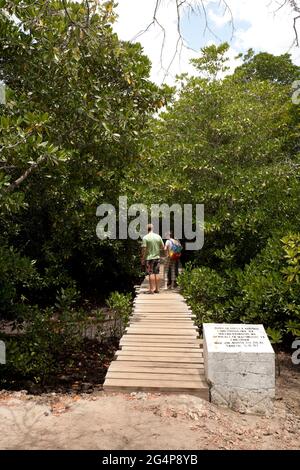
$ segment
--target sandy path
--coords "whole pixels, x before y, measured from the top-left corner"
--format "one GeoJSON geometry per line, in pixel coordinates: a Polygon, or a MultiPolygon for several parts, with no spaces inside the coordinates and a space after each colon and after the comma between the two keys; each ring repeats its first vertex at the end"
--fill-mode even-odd
{"type": "Polygon", "coordinates": [[[219,408],[197,397],[185,395],[135,394],[109,394],[101,392],[90,395],[75,396],[65,395],[50,395],[32,396],[19,392],[0,392],[0,449],[102,449],[106,450],[155,449],[192,449],[299,449],[300,435],[300,377],[298,372],[284,371],[277,383],[277,397],[274,414],[271,418],[244,415],[225,409],[219,408]]]}

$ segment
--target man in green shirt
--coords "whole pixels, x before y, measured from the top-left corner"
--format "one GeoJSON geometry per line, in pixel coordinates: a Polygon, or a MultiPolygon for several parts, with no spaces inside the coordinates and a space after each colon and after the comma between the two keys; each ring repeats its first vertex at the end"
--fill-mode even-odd
{"type": "Polygon", "coordinates": [[[148,228],[148,234],[143,238],[142,243],[142,259],[141,259],[143,266],[146,261],[146,269],[149,276],[149,294],[159,293],[159,287],[160,279],[159,275],[160,269],[160,254],[163,249],[164,251],[164,244],[162,238],[157,234],[153,233],[153,225],[149,223],[148,228]]]}

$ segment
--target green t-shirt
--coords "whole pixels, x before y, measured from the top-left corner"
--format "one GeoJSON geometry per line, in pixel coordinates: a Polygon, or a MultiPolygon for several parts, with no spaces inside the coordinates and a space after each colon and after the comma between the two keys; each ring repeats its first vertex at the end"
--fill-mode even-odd
{"type": "Polygon", "coordinates": [[[147,249],[146,250],[146,260],[160,259],[160,252],[164,247],[163,241],[161,237],[157,234],[151,232],[147,235],[143,237],[142,246],[147,249]]]}

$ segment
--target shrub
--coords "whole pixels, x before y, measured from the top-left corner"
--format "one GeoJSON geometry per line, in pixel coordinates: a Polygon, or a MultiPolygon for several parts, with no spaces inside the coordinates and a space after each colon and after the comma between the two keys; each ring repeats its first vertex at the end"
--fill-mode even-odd
{"type": "Polygon", "coordinates": [[[232,286],[230,282],[219,274],[214,270],[206,267],[192,269],[192,265],[188,265],[186,270],[178,277],[178,282],[188,303],[196,316],[196,322],[200,328],[204,322],[223,322],[226,318],[226,307],[232,291],[232,286]]]}
{"type": "Polygon", "coordinates": [[[110,333],[111,337],[117,338],[121,337],[128,322],[132,309],[132,299],[131,294],[124,294],[117,292],[113,292],[109,297],[106,302],[110,310],[110,320],[111,318],[110,327],[110,333]]]}
{"type": "Polygon", "coordinates": [[[178,281],[187,300],[196,315],[199,326],[204,322],[229,322],[260,323],[264,325],[273,343],[289,342],[291,336],[300,336],[300,235],[291,233],[282,238],[278,234],[269,240],[265,248],[242,270],[226,270],[221,274],[209,268],[204,267],[192,269],[191,265],[179,278],[178,281]]]}
{"type": "Polygon", "coordinates": [[[35,306],[28,309],[23,322],[18,326],[23,330],[20,335],[6,337],[7,357],[7,363],[2,370],[2,382],[8,382],[15,377],[21,377],[33,380],[37,383],[43,383],[48,376],[59,371],[61,359],[66,365],[66,358],[81,348],[88,328],[96,326],[98,337],[103,328],[104,319],[102,311],[97,312],[94,317],[88,317],[84,310],[72,307],[78,294],[74,288],[61,290],[56,299],[56,307],[49,308],[42,310],[35,306]]]}

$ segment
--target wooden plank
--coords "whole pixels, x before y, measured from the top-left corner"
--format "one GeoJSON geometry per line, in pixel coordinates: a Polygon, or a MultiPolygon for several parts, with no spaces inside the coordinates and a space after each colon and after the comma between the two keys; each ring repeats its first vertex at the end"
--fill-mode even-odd
{"type": "Polygon", "coordinates": [[[170,299],[160,300],[158,296],[157,297],[155,296],[153,297],[149,295],[149,299],[139,300],[139,299],[134,301],[133,304],[136,305],[175,305],[173,306],[187,305],[184,299],[180,300],[176,299],[172,300],[170,299]]]}
{"type": "Polygon", "coordinates": [[[158,325],[162,325],[167,327],[166,328],[172,327],[173,325],[177,327],[182,325],[183,326],[196,326],[193,321],[188,319],[186,320],[183,318],[180,319],[176,318],[160,318],[156,320],[153,318],[142,319],[140,318],[132,318],[130,321],[130,326],[146,326],[147,328],[152,325],[153,329],[154,328],[158,325]]]}
{"type": "Polygon", "coordinates": [[[136,327],[139,326],[153,327],[154,328],[161,325],[162,326],[167,328],[180,327],[180,326],[185,327],[194,327],[196,326],[193,321],[181,319],[160,319],[156,320],[151,318],[149,319],[143,320],[136,318],[138,319],[132,319],[130,322],[130,326],[136,327]]]}
{"type": "Polygon", "coordinates": [[[174,317],[173,318],[165,317],[160,317],[154,318],[150,316],[151,317],[139,317],[134,316],[130,318],[130,324],[137,323],[143,324],[144,323],[148,325],[151,321],[152,324],[159,323],[171,323],[176,322],[177,324],[180,323],[191,324],[189,325],[195,326],[195,321],[192,319],[182,317],[178,318],[174,317]]]}
{"type": "Polygon", "coordinates": [[[173,315],[174,316],[164,315],[163,314],[155,315],[150,314],[140,315],[135,314],[130,317],[130,321],[135,320],[140,320],[138,321],[146,320],[144,321],[154,320],[152,321],[160,320],[169,321],[167,320],[172,320],[183,321],[181,320],[192,322],[196,319],[181,314],[177,316],[173,315]]]}
{"type": "Polygon", "coordinates": [[[203,370],[201,374],[199,369],[197,374],[192,374],[169,374],[165,372],[161,373],[151,373],[151,375],[146,372],[140,372],[134,371],[128,372],[112,371],[108,371],[106,378],[121,379],[131,379],[146,380],[150,381],[158,380],[162,382],[165,381],[172,382],[176,381],[177,382],[181,381],[183,384],[188,381],[193,381],[199,378],[203,383],[205,379],[203,370]]]}
{"type": "Polygon", "coordinates": [[[138,306],[134,307],[133,311],[140,312],[159,312],[170,313],[175,312],[190,313],[191,315],[192,311],[191,310],[184,306],[182,307],[178,306],[174,306],[174,307],[166,305],[167,306],[158,306],[149,305],[145,306],[138,306]]]}
{"type": "Polygon", "coordinates": [[[181,352],[171,351],[149,351],[145,350],[142,352],[137,350],[124,349],[116,351],[115,355],[116,357],[125,356],[138,356],[142,355],[143,357],[147,357],[152,359],[155,357],[161,357],[182,358],[182,357],[186,360],[190,358],[202,358],[203,356],[202,352],[199,351],[186,353],[182,354],[181,352]]]}
{"type": "Polygon", "coordinates": [[[178,322],[180,321],[175,322],[167,321],[161,322],[148,320],[147,322],[145,321],[140,321],[136,320],[131,322],[130,327],[135,328],[145,328],[143,327],[150,328],[166,328],[179,329],[180,331],[185,330],[192,330],[196,329],[196,328],[191,321],[183,322],[178,322]]]}
{"type": "Polygon", "coordinates": [[[113,371],[120,372],[125,374],[128,372],[141,372],[149,374],[155,373],[185,375],[185,374],[192,375],[200,375],[204,374],[204,366],[202,363],[199,368],[168,367],[145,367],[144,363],[140,363],[136,364],[131,362],[127,363],[124,361],[113,361],[110,366],[108,372],[113,371]]]}
{"type": "Polygon", "coordinates": [[[123,351],[127,350],[148,351],[154,350],[155,351],[164,351],[176,352],[179,354],[183,354],[188,351],[193,352],[199,352],[203,353],[203,349],[199,345],[195,344],[188,344],[184,343],[177,345],[168,344],[164,343],[146,343],[143,345],[139,343],[130,343],[120,344],[119,349],[123,351]]]}
{"type": "MultiPolygon", "coordinates": [[[[168,301],[175,302],[179,301],[180,302],[185,302],[184,298],[182,296],[178,295],[176,297],[176,293],[175,295],[168,294],[166,295],[161,293],[158,295],[153,297],[153,302],[168,301]]],[[[141,301],[151,301],[152,299],[152,295],[148,294],[139,294],[134,300],[135,303],[141,301]]]]}
{"type": "MultiPolygon", "coordinates": [[[[171,328],[166,324],[157,324],[159,323],[154,324],[151,327],[147,325],[143,326],[142,322],[138,324],[134,323],[127,327],[126,331],[130,329],[131,330],[145,330],[148,335],[147,330],[151,331],[158,330],[164,332],[164,334],[170,334],[169,331],[170,329],[178,332],[177,333],[182,331],[184,333],[188,331],[194,332],[198,332],[198,328],[191,322],[190,324],[183,325],[179,325],[174,322],[172,326],[172,324],[170,324],[171,328]]],[[[161,334],[163,333],[158,333],[161,334]]]]}
{"type": "Polygon", "coordinates": [[[168,300],[158,301],[152,301],[143,300],[139,301],[133,302],[134,306],[141,306],[139,307],[146,306],[172,306],[180,308],[180,307],[184,307],[188,308],[188,307],[185,301],[172,301],[168,300]]]}
{"type": "Polygon", "coordinates": [[[141,325],[145,324],[148,328],[150,322],[154,326],[156,322],[157,324],[162,323],[166,324],[167,323],[171,324],[176,323],[178,326],[178,323],[183,323],[187,325],[191,325],[192,327],[196,327],[195,320],[191,319],[187,319],[183,317],[181,318],[158,317],[157,318],[149,317],[133,317],[131,318],[128,326],[135,324],[135,327],[137,322],[140,326],[141,325]]]}
{"type": "Polygon", "coordinates": [[[196,342],[192,343],[168,343],[164,342],[160,343],[146,342],[142,343],[141,341],[136,341],[134,342],[130,341],[128,342],[120,342],[120,348],[124,349],[126,347],[139,348],[153,348],[156,350],[160,348],[168,348],[171,350],[178,349],[182,351],[182,349],[197,349],[201,351],[203,351],[202,345],[201,347],[200,344],[196,342]]]}
{"type": "Polygon", "coordinates": [[[192,322],[178,322],[180,321],[175,322],[167,321],[163,322],[153,321],[150,320],[146,322],[144,321],[137,321],[138,320],[131,322],[131,323],[130,327],[135,328],[145,327],[156,328],[160,328],[167,329],[169,328],[182,330],[189,329],[196,329],[192,322]]]}
{"type": "Polygon", "coordinates": [[[158,297],[154,297],[154,301],[153,298],[149,296],[150,297],[146,300],[147,299],[140,300],[138,299],[133,301],[133,305],[137,306],[150,305],[156,306],[159,305],[166,305],[183,306],[188,307],[190,308],[186,301],[184,300],[167,299],[159,300],[158,297]]]}
{"type": "Polygon", "coordinates": [[[168,335],[146,335],[134,334],[126,333],[122,338],[120,344],[123,340],[130,341],[134,341],[141,340],[146,343],[147,342],[156,342],[158,343],[163,342],[166,340],[170,343],[194,343],[194,341],[200,341],[201,343],[201,339],[199,339],[193,335],[176,335],[172,336],[168,335]]]}
{"type": "Polygon", "coordinates": [[[139,314],[146,313],[154,313],[152,314],[159,313],[164,313],[165,315],[169,313],[174,313],[177,315],[178,313],[182,313],[184,315],[193,315],[193,313],[191,310],[184,308],[180,308],[160,307],[153,307],[149,306],[151,307],[147,307],[141,308],[142,307],[137,307],[132,310],[133,313],[141,313],[139,314]]]}
{"type": "Polygon", "coordinates": [[[143,301],[141,300],[149,301],[153,300],[154,302],[157,301],[165,301],[169,300],[174,301],[181,301],[185,302],[185,298],[181,295],[177,293],[173,293],[169,292],[168,293],[164,292],[160,289],[160,291],[158,295],[156,292],[156,295],[150,294],[148,290],[145,292],[140,292],[134,299],[134,301],[143,301]]]}
{"type": "Polygon", "coordinates": [[[187,364],[175,362],[165,361],[151,361],[147,360],[143,361],[132,360],[133,358],[127,361],[124,357],[121,361],[120,357],[118,360],[113,360],[110,366],[111,368],[116,364],[122,367],[123,363],[125,368],[131,367],[146,367],[155,370],[157,367],[162,368],[176,368],[180,369],[184,368],[191,369],[203,369],[203,361],[196,363],[191,363],[187,364]]]}
{"type": "Polygon", "coordinates": [[[174,356],[176,355],[169,356],[163,355],[159,356],[155,356],[135,355],[134,356],[128,355],[118,355],[118,359],[117,360],[141,362],[150,362],[154,363],[155,362],[164,363],[169,362],[174,363],[178,362],[179,363],[192,364],[193,363],[199,364],[203,364],[204,362],[202,357],[190,357],[186,358],[182,356],[174,356]]]}
{"type": "Polygon", "coordinates": [[[132,311],[132,312],[141,313],[139,314],[146,313],[154,313],[152,314],[159,313],[169,314],[176,313],[176,314],[181,313],[187,315],[193,315],[193,313],[190,309],[177,307],[171,308],[173,307],[161,306],[157,306],[159,307],[153,306],[146,306],[144,307],[135,307],[132,311]]]}
{"type": "Polygon", "coordinates": [[[172,311],[173,312],[155,311],[134,311],[130,314],[133,315],[142,317],[146,316],[157,317],[161,316],[164,317],[179,317],[181,316],[189,319],[194,318],[197,316],[189,312],[184,312],[180,311],[176,312],[172,311]]]}
{"type": "Polygon", "coordinates": [[[162,314],[153,315],[150,313],[144,315],[134,314],[130,317],[130,321],[135,320],[143,321],[147,321],[151,320],[158,321],[161,319],[166,320],[164,321],[171,320],[175,320],[188,322],[192,323],[196,320],[194,318],[181,314],[180,313],[177,317],[176,315],[170,316],[166,316],[162,314]]]}
{"type": "MultiPolygon", "coordinates": [[[[152,337],[152,335],[159,336],[159,335],[164,336],[165,336],[165,331],[167,330],[157,329],[154,330],[146,329],[146,331],[143,329],[132,329],[126,334],[133,335],[138,335],[142,334],[146,336],[152,337]]],[[[192,330],[184,330],[184,337],[189,337],[192,339],[198,339],[198,335],[196,331],[192,330]]],[[[173,330],[168,330],[168,333],[170,337],[174,336],[178,336],[178,330],[174,329],[176,330],[171,329],[173,330]]]]}
{"type": "Polygon", "coordinates": [[[132,310],[132,314],[141,314],[139,315],[147,314],[151,314],[156,315],[154,314],[174,315],[178,315],[180,314],[185,315],[188,317],[194,316],[191,311],[185,310],[184,309],[160,308],[154,309],[156,308],[149,308],[145,309],[136,309],[132,310]]]}
{"type": "Polygon", "coordinates": [[[141,313],[177,313],[192,314],[191,310],[190,310],[186,308],[176,307],[172,308],[172,306],[157,306],[159,307],[151,306],[143,307],[135,307],[132,312],[141,313]]]}
{"type": "Polygon", "coordinates": [[[131,326],[125,330],[130,334],[160,335],[165,335],[167,334],[171,336],[174,335],[178,335],[181,330],[185,336],[192,336],[197,338],[198,334],[196,328],[183,329],[179,329],[174,327],[169,329],[161,328],[154,328],[140,327],[131,326]]]}
{"type": "Polygon", "coordinates": [[[192,348],[197,348],[201,350],[202,351],[203,349],[202,345],[198,344],[196,340],[189,342],[188,341],[180,343],[175,342],[171,343],[164,340],[160,342],[144,342],[139,340],[133,341],[129,341],[123,340],[125,341],[120,342],[120,348],[123,348],[127,346],[132,347],[152,347],[156,348],[163,347],[167,347],[172,349],[177,348],[177,349],[192,348]]]}
{"type": "Polygon", "coordinates": [[[149,300],[149,298],[156,300],[161,299],[175,299],[184,300],[184,297],[180,294],[178,292],[166,291],[160,290],[159,294],[153,296],[152,294],[145,293],[141,293],[137,296],[136,296],[135,300],[140,299],[144,299],[149,300]]]}
{"type": "Polygon", "coordinates": [[[142,316],[150,316],[154,317],[159,316],[170,317],[174,317],[183,316],[190,319],[192,318],[196,318],[196,315],[192,314],[191,312],[177,311],[169,311],[171,312],[159,310],[157,311],[151,311],[147,310],[143,311],[137,311],[135,310],[131,312],[131,315],[142,316]]]}
{"type": "Polygon", "coordinates": [[[141,302],[154,302],[152,303],[161,302],[180,302],[184,303],[185,301],[184,297],[178,296],[180,297],[175,297],[170,295],[167,297],[163,297],[163,295],[159,295],[145,294],[143,298],[139,295],[134,299],[134,303],[141,302]]]}
{"type": "Polygon", "coordinates": [[[186,333],[182,334],[173,335],[165,334],[160,335],[134,334],[134,335],[127,331],[120,340],[120,344],[124,340],[135,341],[150,342],[163,342],[167,341],[170,343],[174,343],[178,342],[181,343],[187,340],[187,343],[196,342],[203,345],[203,339],[192,337],[194,336],[186,333]]]}
{"type": "Polygon", "coordinates": [[[188,316],[195,316],[191,311],[183,309],[177,309],[179,310],[174,309],[154,308],[147,308],[143,309],[136,309],[132,310],[132,313],[143,315],[141,314],[150,314],[150,313],[154,315],[157,314],[172,315],[176,315],[180,314],[188,316]]]}
{"type": "Polygon", "coordinates": [[[138,318],[161,318],[159,317],[166,318],[183,318],[187,320],[193,321],[195,319],[195,315],[194,318],[191,314],[184,312],[160,312],[162,311],[154,312],[137,312],[133,311],[130,317],[131,318],[135,317],[138,318]]]}
{"type": "Polygon", "coordinates": [[[183,348],[172,347],[166,346],[162,346],[158,344],[153,346],[139,345],[141,346],[133,345],[123,345],[122,347],[122,351],[135,351],[142,352],[140,351],[157,352],[163,352],[161,351],[170,352],[178,352],[179,354],[190,353],[194,353],[201,352],[200,347],[194,347],[191,345],[184,345],[187,347],[183,348]]]}
{"type": "Polygon", "coordinates": [[[183,381],[175,381],[170,384],[169,380],[164,381],[160,380],[155,380],[123,379],[118,379],[108,378],[104,385],[104,390],[119,390],[120,386],[125,392],[126,390],[130,391],[133,389],[139,391],[147,390],[148,391],[156,391],[181,392],[197,391],[200,396],[201,392],[206,396],[208,395],[208,387],[204,380],[202,380],[199,378],[195,378],[194,380],[182,382],[183,381]]]}
{"type": "Polygon", "coordinates": [[[172,306],[174,307],[167,305],[164,306],[160,305],[146,305],[142,306],[135,306],[133,307],[133,311],[142,312],[152,311],[154,312],[161,311],[165,313],[171,313],[175,311],[178,312],[178,311],[182,311],[182,313],[187,313],[192,314],[192,310],[185,306],[172,306]]]}
{"type": "Polygon", "coordinates": [[[163,318],[183,318],[183,319],[192,321],[196,318],[194,317],[188,313],[182,312],[132,312],[130,318],[136,317],[137,318],[152,318],[156,319],[163,318]]]}

